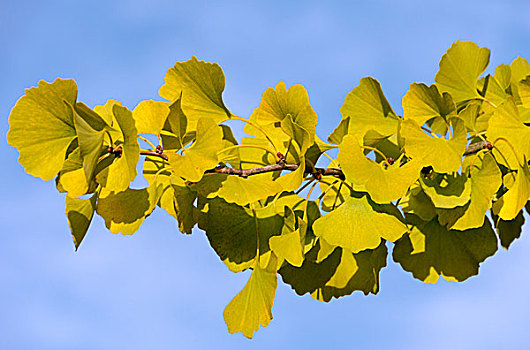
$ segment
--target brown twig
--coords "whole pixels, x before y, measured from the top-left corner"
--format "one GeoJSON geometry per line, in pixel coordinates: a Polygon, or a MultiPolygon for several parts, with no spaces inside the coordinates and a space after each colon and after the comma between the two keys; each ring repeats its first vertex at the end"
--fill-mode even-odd
{"type": "MultiPolygon", "coordinates": [[[[290,171],[294,171],[299,168],[299,164],[288,164],[281,160],[278,163],[261,167],[246,169],[237,169],[226,166],[219,166],[213,169],[207,170],[206,173],[214,173],[232,175],[237,175],[245,178],[252,175],[276,171],[280,171],[285,170],[290,171]]],[[[344,179],[344,174],[340,168],[317,168],[309,167],[305,169],[305,173],[315,176],[335,176],[344,179]]],[[[472,154],[489,147],[487,146],[492,144],[487,141],[481,141],[467,146],[463,156],[472,154]]],[[[159,157],[167,161],[168,160],[168,156],[162,152],[142,151],[141,150],[140,155],[154,156],[159,157]]]]}

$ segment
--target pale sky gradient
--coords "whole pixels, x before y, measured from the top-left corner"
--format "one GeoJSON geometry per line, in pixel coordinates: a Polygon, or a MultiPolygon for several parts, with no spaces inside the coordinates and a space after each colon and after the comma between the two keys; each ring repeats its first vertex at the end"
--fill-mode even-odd
{"type": "Polygon", "coordinates": [[[526,349],[530,343],[530,240],[527,227],[508,252],[502,249],[482,265],[480,275],[462,283],[440,282],[433,286],[415,280],[390,259],[381,274],[381,293],[367,298],[358,293],[326,304],[298,296],[280,281],[270,326],[259,330],[251,342],[239,334],[229,336],[221,314],[226,305],[245,283],[249,273],[233,274],[218,259],[200,230],[187,237],[177,231],[175,221],[159,209],[155,212],[133,236],[125,237],[107,232],[101,219],[97,217],[79,251],[75,253],[64,213],[64,197],[56,192],[53,181],[47,183],[27,175],[17,161],[18,153],[5,142],[9,112],[26,87],[35,86],[40,79],[51,81],[58,77],[73,77],[79,85],[79,99],[92,107],[114,97],[132,109],[140,100],[156,98],[167,68],[194,55],[220,64],[226,75],[225,103],[237,115],[248,116],[259,103],[263,91],[281,80],[305,85],[319,118],[317,133],[324,140],[340,120],[339,109],[347,93],[367,74],[377,78],[395,110],[401,112],[400,100],[412,82],[433,82],[439,59],[454,40],[472,40],[492,50],[492,68],[520,56],[530,58],[530,3],[525,1],[293,1],[286,4],[279,1],[226,1],[212,2],[146,1],[2,1],[0,12],[0,132],[5,138],[0,144],[3,163],[0,210],[0,349],[233,349],[260,348],[457,349],[526,349]]]}

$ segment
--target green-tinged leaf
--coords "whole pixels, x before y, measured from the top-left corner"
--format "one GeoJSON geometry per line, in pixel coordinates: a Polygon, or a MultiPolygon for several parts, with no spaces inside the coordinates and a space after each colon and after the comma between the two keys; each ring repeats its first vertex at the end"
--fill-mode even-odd
{"type": "Polygon", "coordinates": [[[93,179],[95,172],[98,159],[102,153],[106,127],[100,124],[101,129],[94,129],[89,122],[84,119],[82,114],[77,113],[73,108],[74,119],[74,123],[78,138],[78,142],[83,165],[83,169],[88,183],[93,179]]]}
{"type": "Polygon", "coordinates": [[[28,174],[39,177],[45,180],[50,180],[61,170],[66,154],[67,149],[76,136],[74,125],[72,109],[76,102],[77,94],[77,86],[73,79],[66,80],[58,79],[51,83],[40,81],[38,87],[27,89],[25,95],[18,100],[9,117],[10,128],[7,135],[7,140],[10,145],[16,148],[20,154],[19,161],[28,174]]]}
{"type": "Polygon", "coordinates": [[[485,113],[482,109],[483,102],[477,101],[472,101],[466,105],[466,107],[459,112],[458,115],[463,121],[468,131],[473,135],[480,133],[487,130],[489,119],[493,113],[485,113]]]}
{"type": "Polygon", "coordinates": [[[500,240],[501,246],[507,250],[514,241],[519,238],[522,232],[522,228],[525,222],[525,221],[522,209],[513,220],[503,220],[498,217],[492,213],[492,218],[494,222],[496,230],[500,240]]]}
{"type": "Polygon", "coordinates": [[[218,162],[228,164],[235,168],[241,168],[241,161],[240,152],[239,148],[230,148],[238,145],[238,142],[233,133],[230,127],[226,125],[219,125],[222,129],[223,133],[222,146],[222,151],[218,155],[218,162]]]}
{"type": "Polygon", "coordinates": [[[285,207],[284,222],[282,229],[281,235],[277,236],[272,236],[269,241],[270,248],[278,257],[287,260],[288,263],[294,266],[300,267],[304,261],[303,248],[301,240],[301,228],[296,229],[295,227],[296,217],[294,212],[290,207],[285,207]]]}
{"type": "Polygon", "coordinates": [[[305,161],[311,165],[316,165],[317,161],[319,160],[323,153],[334,148],[337,146],[329,144],[323,141],[316,135],[315,136],[315,142],[307,151],[305,155],[305,161]]]}
{"type": "Polygon", "coordinates": [[[429,120],[437,117],[442,118],[443,123],[450,116],[456,115],[456,107],[451,96],[447,93],[440,94],[436,86],[434,85],[428,86],[422,83],[414,83],[410,85],[409,90],[403,98],[404,118],[416,121],[417,125],[422,125],[429,120]]]}
{"type": "Polygon", "coordinates": [[[284,191],[294,191],[299,188],[303,181],[305,172],[305,159],[303,156],[300,161],[300,165],[296,170],[286,174],[279,176],[275,181],[282,189],[284,191]]]}
{"type": "Polygon", "coordinates": [[[356,291],[362,291],[366,296],[370,293],[377,294],[379,290],[379,273],[382,268],[386,266],[387,250],[384,240],[376,249],[362,251],[356,254],[354,254],[342,248],[341,261],[334,274],[325,286],[313,292],[312,297],[318,300],[328,302],[333,298],[337,298],[348,295],[356,291]]]}
{"type": "Polygon", "coordinates": [[[132,234],[137,231],[144,220],[154,209],[162,193],[163,185],[154,184],[144,189],[130,189],[117,193],[108,191],[104,189],[100,194],[97,207],[97,212],[105,221],[106,226],[112,233],[121,233],[125,235],[132,234]]]}
{"type": "Polygon", "coordinates": [[[117,192],[124,191],[128,188],[130,183],[136,176],[136,166],[139,160],[139,147],[137,139],[137,131],[135,126],[135,122],[132,116],[132,112],[118,104],[112,105],[112,111],[121,132],[123,143],[120,144],[122,151],[121,157],[119,157],[109,166],[96,176],[97,181],[107,190],[117,192]]]}
{"type": "Polygon", "coordinates": [[[490,50],[484,47],[481,48],[473,42],[469,41],[458,41],[453,44],[442,57],[439,65],[439,69],[435,77],[436,84],[441,91],[450,93],[456,103],[472,99],[480,99],[481,97],[477,90],[477,83],[480,76],[485,70],[489,63],[490,54],[490,50]]]}
{"type": "Polygon", "coordinates": [[[247,178],[243,178],[238,176],[228,176],[222,185],[218,192],[218,196],[222,198],[227,202],[231,203],[235,203],[242,206],[261,200],[278,193],[282,191],[282,187],[278,183],[267,178],[263,178],[258,176],[252,176],[247,178]]]}
{"type": "Polygon", "coordinates": [[[287,89],[285,83],[281,80],[274,89],[269,88],[264,92],[260,106],[254,111],[255,117],[259,124],[264,124],[280,122],[282,130],[297,143],[303,153],[314,143],[315,131],[317,120],[317,116],[309,103],[307,92],[302,85],[294,85],[287,89]]]}
{"type": "Polygon", "coordinates": [[[146,100],[140,102],[134,109],[132,113],[138,133],[141,134],[148,134],[159,135],[167,119],[170,112],[170,108],[167,102],[159,102],[151,100],[146,100]]]}
{"type": "Polygon", "coordinates": [[[74,151],[70,153],[65,161],[61,170],[56,178],[57,189],[61,192],[68,192],[68,196],[75,198],[83,195],[95,189],[94,182],[91,182],[92,186],[89,187],[83,166],[83,161],[79,147],[77,147],[74,151]]]}
{"type": "Polygon", "coordinates": [[[488,75],[486,79],[488,79],[488,84],[486,92],[484,97],[489,101],[496,105],[503,103],[509,95],[506,91],[506,88],[502,86],[502,83],[498,81],[496,76],[488,75]]]}
{"type": "Polygon", "coordinates": [[[411,120],[406,120],[401,123],[401,135],[405,140],[405,151],[407,155],[412,158],[418,158],[424,166],[432,166],[435,172],[442,173],[456,172],[460,167],[467,142],[466,137],[467,133],[463,121],[458,118],[452,118],[451,123],[453,127],[453,135],[449,140],[441,138],[430,136],[423,132],[418,124],[411,120]]]}
{"type": "MultiPolygon", "coordinates": [[[[398,118],[390,106],[383,93],[380,85],[378,81],[370,77],[365,77],[360,80],[360,84],[347,95],[345,101],[340,110],[344,120],[349,117],[348,129],[348,133],[358,137],[363,138],[367,131],[372,130],[378,133],[383,137],[389,136],[397,133],[399,122],[398,118]]],[[[340,133],[335,134],[340,138],[340,133]]]]}
{"type": "Polygon", "coordinates": [[[422,176],[420,179],[421,186],[426,195],[430,198],[435,207],[448,209],[465,205],[471,199],[472,183],[464,174],[433,174],[430,176],[422,176]]]}
{"type": "Polygon", "coordinates": [[[327,212],[330,212],[341,205],[346,199],[350,197],[351,193],[350,187],[346,185],[342,180],[336,179],[323,178],[319,183],[320,185],[321,191],[325,193],[321,201],[322,209],[327,212]]]}
{"type": "Polygon", "coordinates": [[[518,90],[521,100],[522,104],[524,108],[530,108],[530,76],[518,83],[518,90]]]}
{"type": "Polygon", "coordinates": [[[223,131],[213,119],[203,118],[197,122],[197,136],[196,140],[192,146],[186,150],[184,156],[176,153],[169,153],[169,162],[175,174],[182,177],[187,180],[193,182],[198,182],[202,178],[205,171],[213,168],[218,165],[218,158],[217,154],[222,146],[223,131]]]}
{"type": "Polygon", "coordinates": [[[511,169],[518,169],[523,162],[523,156],[530,157],[530,128],[525,125],[520,118],[514,99],[510,98],[496,109],[489,121],[489,126],[487,130],[487,138],[495,145],[493,153],[497,161],[501,164],[506,166],[511,169]]]}
{"type": "Polygon", "coordinates": [[[169,106],[169,113],[163,127],[161,134],[163,148],[166,150],[178,150],[183,148],[186,142],[187,123],[187,119],[181,107],[181,98],[179,98],[169,106]]]}
{"type": "Polygon", "coordinates": [[[399,161],[389,164],[386,160],[379,164],[370,159],[365,156],[357,138],[351,135],[346,135],[339,147],[338,161],[341,165],[347,181],[353,183],[355,190],[362,190],[355,185],[362,186],[363,190],[369,193],[372,200],[377,203],[389,203],[404,196],[409,188],[416,180],[419,176],[422,165],[419,161],[413,160],[402,166],[399,161]]]}
{"type": "Polygon", "coordinates": [[[231,333],[241,332],[246,338],[252,338],[254,332],[258,330],[260,326],[266,327],[272,318],[272,310],[277,284],[276,268],[277,262],[276,258],[271,257],[266,268],[262,268],[257,260],[253,267],[253,271],[250,278],[242,291],[235,296],[225,309],[223,313],[224,319],[228,327],[228,331],[231,333]]]}
{"type": "Polygon", "coordinates": [[[103,105],[99,105],[94,107],[94,112],[98,114],[105,122],[109,127],[108,131],[112,139],[115,144],[123,143],[124,139],[123,133],[120,128],[119,124],[113,111],[114,105],[122,107],[121,102],[114,100],[110,99],[103,105]]]}
{"type": "Polygon", "coordinates": [[[425,221],[429,221],[433,219],[436,215],[436,209],[430,198],[426,195],[422,188],[420,184],[416,183],[410,188],[408,193],[401,199],[400,204],[402,208],[405,213],[413,214],[419,217],[425,221]]]}
{"type": "Polygon", "coordinates": [[[344,136],[348,134],[350,119],[350,117],[343,117],[339,124],[327,138],[328,142],[332,143],[337,145],[341,143],[344,136]]]}
{"type": "Polygon", "coordinates": [[[181,179],[172,174],[168,168],[169,164],[158,157],[147,156],[144,162],[143,172],[144,176],[150,185],[159,184],[163,186],[162,193],[158,202],[159,206],[175,218],[178,222],[180,232],[190,234],[197,221],[196,214],[197,209],[193,205],[197,197],[197,193],[181,179]]]}
{"type": "Polygon", "coordinates": [[[261,256],[270,251],[269,242],[270,237],[281,234],[283,223],[283,215],[278,215],[273,205],[255,209],[256,217],[255,219],[252,209],[229,203],[219,198],[209,200],[199,197],[199,207],[203,207],[205,212],[200,218],[198,227],[205,231],[211,245],[218,255],[232,271],[237,272],[250,267],[257,254],[258,248],[258,235],[259,237],[259,251],[261,256]]]}
{"type": "Polygon", "coordinates": [[[471,169],[471,193],[470,204],[463,216],[458,219],[451,229],[464,230],[472,228],[476,228],[482,226],[486,213],[491,206],[491,202],[494,195],[502,184],[502,174],[491,154],[485,154],[481,162],[477,158],[475,164],[471,169]]]}
{"type": "Polygon", "coordinates": [[[464,231],[448,230],[439,224],[436,218],[427,223],[411,216],[409,220],[414,226],[411,231],[397,241],[393,251],[393,259],[400,264],[404,270],[412,273],[414,277],[428,283],[436,283],[440,275],[447,280],[456,281],[462,281],[474,275],[478,274],[479,264],[497,251],[497,239],[491,227],[489,220],[485,220],[481,227],[464,231]]]}
{"type": "Polygon", "coordinates": [[[508,190],[501,198],[503,202],[502,207],[498,215],[500,218],[507,221],[512,220],[517,216],[519,212],[525,205],[530,198],[530,170],[526,163],[526,157],[522,166],[520,166],[515,176],[515,181],[508,190]]]}
{"type": "Polygon", "coordinates": [[[96,207],[97,195],[93,195],[90,199],[84,199],[72,198],[66,195],[66,208],[65,210],[69,225],[72,235],[76,250],[80,247],[79,246],[84,238],[89,227],[96,207]]]}
{"type": "Polygon", "coordinates": [[[222,99],[222,95],[225,85],[225,79],[223,71],[219,65],[197,60],[195,56],[189,60],[184,62],[177,62],[174,67],[169,69],[165,77],[165,84],[160,88],[159,93],[161,97],[171,101],[175,101],[181,97],[182,101],[181,106],[182,110],[188,119],[188,130],[195,130],[195,126],[199,119],[204,118],[208,118],[218,123],[229,118],[231,114],[224,104],[222,99]]]}
{"type": "Polygon", "coordinates": [[[326,258],[319,262],[316,262],[317,256],[320,249],[320,245],[315,245],[306,255],[306,257],[301,267],[295,267],[285,262],[278,271],[278,272],[282,277],[284,283],[289,284],[294,291],[299,295],[303,295],[307,293],[312,293],[318,289],[323,287],[332,277],[335,273],[341,261],[341,248],[333,248],[332,253],[326,256],[326,258]]]}
{"type": "Polygon", "coordinates": [[[444,208],[436,208],[436,213],[438,216],[438,221],[440,224],[450,230],[454,224],[462,217],[470,205],[470,201],[464,205],[448,209],[444,208]]]}
{"type": "Polygon", "coordinates": [[[357,194],[349,198],[339,207],[330,213],[316,220],[313,226],[314,234],[329,243],[349,250],[355,253],[367,249],[373,249],[378,246],[382,238],[393,242],[400,238],[407,230],[406,225],[400,220],[401,216],[398,210],[393,205],[382,205],[374,203],[366,195],[360,196],[357,194]]]}
{"type": "Polygon", "coordinates": [[[524,79],[529,75],[530,75],[530,66],[527,60],[523,58],[519,57],[515,59],[514,60],[510,65],[511,71],[511,81],[512,87],[516,86],[520,81],[524,79]]]}

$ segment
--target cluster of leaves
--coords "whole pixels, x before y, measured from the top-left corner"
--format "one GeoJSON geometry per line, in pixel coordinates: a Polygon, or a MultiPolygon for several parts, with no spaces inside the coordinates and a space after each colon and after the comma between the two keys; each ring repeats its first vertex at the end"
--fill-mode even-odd
{"type": "Polygon", "coordinates": [[[95,212],[101,216],[112,233],[133,234],[157,206],[176,218],[180,232],[191,234],[196,225],[205,232],[213,249],[231,271],[253,270],[247,285],[227,306],[223,314],[230,332],[241,332],[248,337],[271,320],[278,273],[300,296],[308,292],[315,300],[328,301],[359,291],[376,294],[379,289],[379,271],[386,266],[388,247],[393,248],[393,259],[420,281],[435,283],[439,277],[460,282],[478,273],[479,264],[497,251],[497,239],[490,217],[505,249],[519,236],[524,221],[522,211],[530,196],[530,127],[530,69],[527,61],[518,57],[509,65],[498,65],[493,75],[482,76],[489,62],[490,51],[471,42],[455,42],[443,56],[433,85],[413,82],[403,99],[403,117],[396,114],[385,98],[379,83],[371,77],[364,78],[347,96],[341,110],[342,120],[325,143],[314,134],[318,117],[310,105],[306,90],[299,84],[289,88],[282,82],[264,92],[262,101],[247,120],[231,113],[223,102],[224,76],[220,66],[192,58],[169,69],[159,95],[169,102],[141,101],[132,112],[114,99],[92,109],[77,100],[77,88],[74,80],[41,81],[38,86],[27,90],[11,112],[8,142],[20,152],[19,160],[29,174],[48,180],[55,178],[57,190],[66,194],[66,215],[77,248],[85,236],[95,212]],[[144,155],[143,175],[150,185],[142,189],[129,188],[135,178],[140,155],[144,155]],[[226,121],[242,120],[247,136],[238,142],[226,121]],[[339,152],[336,160],[324,153],[337,147],[339,152]],[[316,166],[328,161],[327,169],[316,166]]]}

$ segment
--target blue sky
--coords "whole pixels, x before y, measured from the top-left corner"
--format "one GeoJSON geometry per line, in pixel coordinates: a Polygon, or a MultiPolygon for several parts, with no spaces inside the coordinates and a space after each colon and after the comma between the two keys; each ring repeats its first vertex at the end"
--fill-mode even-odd
{"type": "Polygon", "coordinates": [[[25,89],[43,79],[50,81],[58,77],[73,77],[79,85],[79,99],[92,107],[114,97],[132,109],[140,100],[156,98],[167,68],[194,55],[204,60],[218,62],[226,74],[225,104],[237,115],[248,116],[259,103],[262,92],[279,81],[304,84],[319,118],[317,133],[324,139],[340,121],[339,109],[347,93],[367,74],[378,79],[394,109],[401,112],[400,100],[412,82],[433,82],[440,57],[454,40],[472,40],[492,50],[492,66],[509,62],[519,55],[530,59],[530,3],[523,1],[368,1],[364,2],[270,1],[181,2],[177,1],[2,1],[0,13],[0,133],[5,136],[0,148],[3,160],[0,211],[0,349],[75,349],[266,348],[282,346],[293,348],[343,347],[365,349],[521,349],[530,344],[530,268],[530,241],[527,228],[508,252],[501,250],[482,265],[480,275],[462,283],[441,282],[430,286],[414,279],[389,259],[389,266],[381,272],[381,293],[368,297],[357,294],[325,304],[297,295],[280,282],[273,310],[274,318],[269,327],[260,330],[251,342],[240,335],[228,335],[222,316],[223,308],[245,283],[249,273],[233,274],[221,263],[199,230],[189,237],[179,234],[173,219],[157,210],[132,237],[110,234],[97,217],[79,251],[75,253],[64,214],[64,197],[56,192],[53,181],[47,183],[27,175],[17,161],[18,153],[5,143],[8,113],[25,89]]]}

